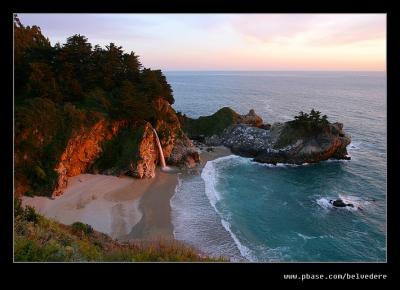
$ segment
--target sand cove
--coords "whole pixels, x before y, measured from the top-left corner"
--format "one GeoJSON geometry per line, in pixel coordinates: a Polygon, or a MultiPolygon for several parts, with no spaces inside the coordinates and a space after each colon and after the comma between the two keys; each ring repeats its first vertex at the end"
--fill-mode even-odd
{"type": "MultiPolygon", "coordinates": [[[[120,177],[97,174],[83,174],[69,178],[67,188],[62,195],[54,199],[38,196],[32,197],[22,196],[22,204],[34,207],[40,213],[61,223],[69,225],[78,221],[91,225],[95,230],[105,233],[122,242],[134,240],[174,239],[171,215],[170,199],[174,195],[178,180],[177,173],[164,172],[157,168],[156,176],[151,179],[138,179],[130,177],[120,177]]],[[[201,164],[195,170],[201,171],[207,161],[230,154],[230,149],[223,147],[215,147],[213,151],[201,150],[201,164]]]]}

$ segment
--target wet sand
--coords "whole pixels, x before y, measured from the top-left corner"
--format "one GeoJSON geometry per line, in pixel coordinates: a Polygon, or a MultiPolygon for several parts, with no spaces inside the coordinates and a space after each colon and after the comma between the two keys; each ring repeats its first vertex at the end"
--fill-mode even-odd
{"type": "MultiPolygon", "coordinates": [[[[139,207],[143,215],[139,223],[134,227],[130,233],[122,238],[125,240],[134,240],[139,239],[141,240],[174,239],[173,232],[173,227],[171,219],[171,213],[170,200],[174,194],[178,181],[176,173],[166,173],[158,170],[156,174],[155,181],[147,190],[141,199],[139,207]]],[[[204,146],[200,154],[201,161],[200,165],[195,168],[187,170],[194,170],[201,171],[207,161],[231,154],[230,149],[222,146],[217,147],[213,147],[213,151],[207,152],[206,150],[207,146],[204,146]]]]}
{"type": "Polygon", "coordinates": [[[127,177],[119,177],[102,175],[82,174],[71,178],[70,177],[68,186],[62,196],[52,199],[45,197],[22,197],[22,204],[32,206],[40,213],[61,223],[69,225],[77,221],[89,224],[96,230],[107,234],[114,238],[119,240],[123,239],[142,218],[143,214],[139,208],[140,199],[145,195],[157,192],[161,194],[165,192],[164,187],[169,188],[173,187],[171,194],[174,193],[174,185],[177,179],[175,175],[165,176],[159,173],[155,179],[138,179],[127,177]],[[173,186],[167,186],[172,183],[173,186]]]}
{"type": "Polygon", "coordinates": [[[167,173],[157,170],[154,181],[140,200],[139,208],[142,213],[142,218],[138,224],[130,231],[131,232],[122,239],[127,240],[133,240],[138,239],[143,240],[174,239],[173,232],[173,226],[171,220],[171,215],[170,198],[174,195],[178,180],[176,173],[167,173]]]}

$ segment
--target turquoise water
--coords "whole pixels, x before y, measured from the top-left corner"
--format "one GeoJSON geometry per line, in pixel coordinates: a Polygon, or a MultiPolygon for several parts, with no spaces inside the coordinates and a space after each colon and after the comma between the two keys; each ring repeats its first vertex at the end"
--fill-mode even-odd
{"type": "Polygon", "coordinates": [[[344,130],[353,137],[348,149],[351,161],[328,161],[313,165],[293,166],[283,165],[273,166],[254,163],[250,159],[231,155],[209,162],[201,172],[184,173],[179,176],[180,183],[171,202],[175,237],[191,244],[211,255],[223,255],[235,260],[293,262],[313,261],[324,262],[377,262],[386,260],[386,74],[377,72],[166,72],[167,78],[173,89],[176,102],[173,108],[193,117],[211,114],[223,106],[229,106],[241,113],[247,113],[252,107],[267,123],[290,120],[300,110],[307,111],[314,108],[328,115],[330,121],[344,122],[344,130]],[[333,208],[329,203],[329,199],[341,198],[355,205],[355,209],[333,208]]]}

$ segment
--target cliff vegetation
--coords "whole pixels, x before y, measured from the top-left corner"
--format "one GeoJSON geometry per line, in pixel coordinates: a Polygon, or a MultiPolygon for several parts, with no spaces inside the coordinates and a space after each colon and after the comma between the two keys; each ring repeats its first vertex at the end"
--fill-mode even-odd
{"type": "Polygon", "coordinates": [[[180,120],[181,120],[182,128],[190,137],[194,137],[202,135],[205,136],[210,136],[222,133],[223,130],[229,126],[238,122],[240,115],[230,108],[228,107],[224,107],[219,110],[215,113],[209,116],[202,116],[197,119],[190,118],[185,115],[179,114],[180,120]]]}
{"type": "Polygon", "coordinates": [[[120,244],[106,235],[95,231],[88,225],[78,222],[74,223],[70,226],[61,224],[53,220],[48,219],[37,213],[30,207],[21,207],[19,199],[15,199],[15,242],[14,257],[15,261],[20,262],[28,261],[31,262],[55,262],[59,261],[66,262],[79,262],[83,261],[96,262],[117,262],[169,261],[182,262],[199,261],[203,262],[212,261],[227,261],[223,258],[212,258],[201,254],[192,248],[178,241],[167,241],[163,240],[147,242],[143,241],[139,242],[132,242],[128,244],[120,244]]]}
{"type": "Polygon", "coordinates": [[[152,127],[158,131],[166,159],[170,156],[176,143],[182,140],[186,142],[187,137],[181,130],[179,121],[172,107],[174,100],[171,88],[162,72],[143,67],[134,51],[127,54],[121,46],[111,43],[103,47],[91,44],[85,36],[77,34],[66,39],[65,43],[52,45],[49,39],[44,36],[38,26],[24,26],[16,15],[14,22],[15,48],[14,52],[15,66],[15,194],[20,195],[60,195],[69,177],[92,170],[113,174],[122,174],[127,173],[141,178],[154,176],[154,168],[159,160],[156,150],[144,151],[144,144],[151,145],[154,141],[152,127]]]}

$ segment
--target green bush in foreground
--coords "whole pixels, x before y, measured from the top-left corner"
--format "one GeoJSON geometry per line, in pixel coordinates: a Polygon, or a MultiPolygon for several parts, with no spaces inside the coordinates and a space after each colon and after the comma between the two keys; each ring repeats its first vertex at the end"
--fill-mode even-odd
{"type": "Polygon", "coordinates": [[[80,222],[76,222],[70,226],[63,225],[38,214],[30,207],[23,208],[20,202],[17,198],[15,201],[15,218],[14,229],[15,233],[14,246],[14,259],[18,262],[28,261],[47,262],[61,261],[64,262],[79,262],[83,261],[100,262],[109,262],[113,261],[126,262],[139,262],[146,261],[153,262],[172,261],[179,262],[200,261],[204,262],[221,261],[228,261],[223,258],[214,258],[202,256],[198,252],[178,241],[160,240],[148,242],[144,241],[126,244],[120,244],[106,235],[95,231],[91,227],[80,222]]]}

